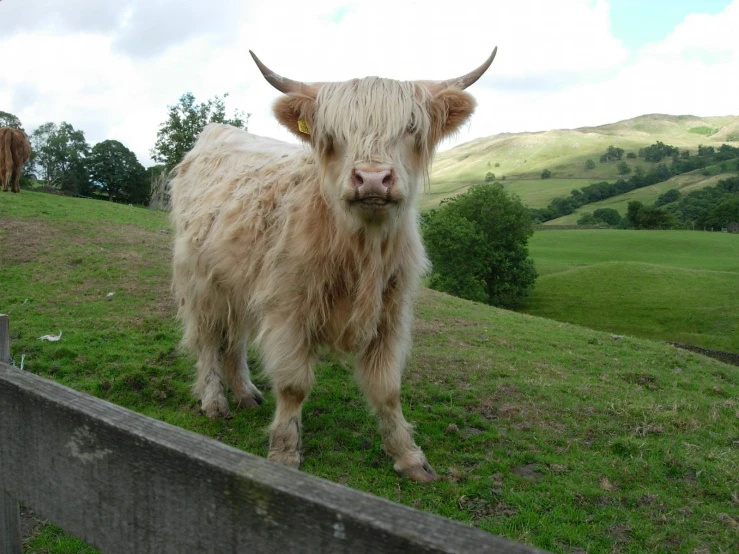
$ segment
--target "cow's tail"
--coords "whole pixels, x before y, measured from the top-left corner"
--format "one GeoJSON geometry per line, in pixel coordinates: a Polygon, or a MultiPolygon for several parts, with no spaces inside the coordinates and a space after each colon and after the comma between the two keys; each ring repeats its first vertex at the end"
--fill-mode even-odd
{"type": "Polygon", "coordinates": [[[2,191],[7,193],[9,184],[11,179],[13,166],[12,155],[12,131],[8,128],[2,128],[0,131],[0,181],[2,184],[2,191]]]}

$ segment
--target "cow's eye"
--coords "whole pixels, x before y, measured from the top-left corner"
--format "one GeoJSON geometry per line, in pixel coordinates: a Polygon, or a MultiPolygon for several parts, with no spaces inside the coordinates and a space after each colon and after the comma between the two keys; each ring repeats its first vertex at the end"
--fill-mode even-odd
{"type": "Polygon", "coordinates": [[[416,131],[416,125],[415,118],[411,117],[411,118],[406,128],[406,133],[409,134],[414,134],[416,131]]]}

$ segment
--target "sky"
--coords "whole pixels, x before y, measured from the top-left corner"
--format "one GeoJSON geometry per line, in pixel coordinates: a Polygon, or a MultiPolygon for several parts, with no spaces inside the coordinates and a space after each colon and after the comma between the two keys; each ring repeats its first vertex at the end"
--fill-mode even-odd
{"type": "Polygon", "coordinates": [[[481,80],[468,89],[478,100],[477,112],[459,134],[442,145],[442,149],[492,134],[600,125],[649,113],[705,115],[739,115],[739,40],[739,0],[457,0],[453,2],[430,0],[211,0],[198,2],[171,0],[0,0],[0,110],[16,114],[28,132],[48,121],[65,121],[82,130],[91,145],[106,139],[120,140],[148,167],[159,124],[167,118],[167,105],[176,104],[181,95],[191,91],[199,102],[228,92],[227,108],[251,113],[249,132],[296,142],[273,118],[270,107],[279,94],[264,80],[248,54],[250,48],[275,72],[302,81],[336,81],[371,75],[405,80],[454,78],[480,65],[497,45],[497,59],[481,80]]]}

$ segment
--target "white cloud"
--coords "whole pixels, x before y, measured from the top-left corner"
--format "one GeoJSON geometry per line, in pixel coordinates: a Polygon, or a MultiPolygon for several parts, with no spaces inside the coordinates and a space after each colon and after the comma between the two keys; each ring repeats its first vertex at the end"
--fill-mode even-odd
{"type": "Polygon", "coordinates": [[[732,38],[739,25],[739,0],[718,15],[690,15],[662,42],[629,54],[611,32],[606,0],[543,0],[495,1],[459,0],[455,2],[380,0],[370,2],[331,0],[266,2],[227,0],[195,3],[170,0],[71,0],[61,3],[51,0],[3,0],[0,4],[0,21],[13,32],[0,36],[0,109],[17,114],[29,130],[46,121],[68,121],[84,131],[91,144],[110,137],[125,143],[146,163],[168,104],[174,104],[182,93],[192,91],[199,101],[229,91],[228,105],[252,113],[250,131],[292,141],[271,116],[270,105],[278,94],[264,81],[247,53],[250,48],[273,70],[299,80],[340,80],[374,74],[399,79],[446,79],[466,72],[481,63],[496,44],[499,56],[487,74],[470,91],[479,99],[478,113],[456,142],[501,132],[601,124],[654,111],[717,116],[735,111],[735,85],[739,46],[732,38]]]}

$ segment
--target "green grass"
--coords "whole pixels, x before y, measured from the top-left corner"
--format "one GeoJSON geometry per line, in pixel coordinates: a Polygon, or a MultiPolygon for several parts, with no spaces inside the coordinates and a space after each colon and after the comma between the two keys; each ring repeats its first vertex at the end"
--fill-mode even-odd
{"type": "MultiPolygon", "coordinates": [[[[431,174],[431,194],[423,200],[422,207],[426,209],[434,207],[444,198],[462,192],[471,184],[482,181],[487,172],[493,172],[498,179],[505,175],[504,185],[520,195],[524,203],[531,207],[542,207],[555,196],[568,195],[571,190],[599,181],[614,181],[622,177],[618,174],[617,163],[600,163],[599,159],[610,144],[622,148],[626,153],[633,152],[659,141],[695,152],[699,144],[718,147],[739,131],[739,117],[733,116],[705,118],[651,114],[607,125],[569,130],[553,130],[536,133],[505,133],[471,141],[436,155],[431,174]],[[552,183],[539,179],[543,169],[549,169],[553,174],[552,183]],[[710,137],[692,130],[703,128],[716,130],[710,137]],[[591,170],[585,169],[585,161],[592,158],[596,167],[591,170]]],[[[656,165],[640,159],[623,158],[633,168],[640,166],[647,172],[656,165]]],[[[653,202],[656,196],[649,195],[648,202],[653,202]]]]}
{"type": "Polygon", "coordinates": [[[735,235],[682,231],[652,231],[558,230],[536,232],[530,243],[530,251],[540,275],[533,292],[521,310],[528,313],[612,332],[692,344],[708,348],[739,352],[739,241],[735,235]]]}
{"type": "Polygon", "coordinates": [[[702,135],[709,136],[713,135],[719,131],[720,129],[707,126],[699,126],[695,127],[689,128],[689,132],[702,135]]]}
{"type": "MultiPolygon", "coordinates": [[[[416,437],[442,478],[428,487],[398,479],[380,445],[376,421],[369,414],[346,363],[325,357],[317,368],[317,383],[304,409],[304,471],[410,506],[449,517],[510,538],[556,552],[656,552],[731,551],[737,540],[739,371],[734,367],[656,342],[628,337],[618,340],[602,332],[484,306],[423,289],[417,303],[414,348],[404,379],[403,404],[407,418],[416,425],[416,437]]],[[[0,196],[0,310],[11,315],[11,352],[16,359],[25,353],[27,370],[96,396],[262,456],[267,454],[266,428],[274,412],[274,400],[255,360],[256,382],[268,399],[257,411],[236,410],[233,419],[212,421],[202,416],[189,392],[193,362],[176,351],[179,334],[169,293],[169,255],[171,236],[159,231],[168,227],[163,214],[101,202],[60,198],[25,192],[0,196]],[[65,333],[58,343],[39,342],[36,337],[61,330],[65,333]]],[[[26,539],[26,552],[55,554],[90,551],[53,527],[43,526],[26,539]]],[[[724,255],[716,255],[712,265],[729,264],[724,255]]],[[[549,268],[569,263],[563,257],[549,268]]]]}

